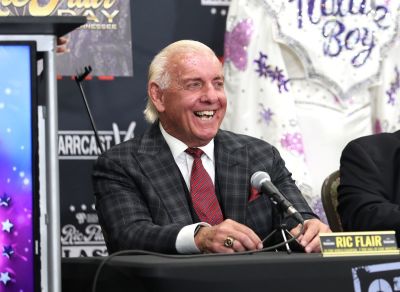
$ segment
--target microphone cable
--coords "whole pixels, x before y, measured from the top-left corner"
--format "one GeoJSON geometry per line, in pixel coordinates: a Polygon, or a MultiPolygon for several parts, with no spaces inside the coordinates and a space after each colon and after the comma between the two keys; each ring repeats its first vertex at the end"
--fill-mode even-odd
{"type": "MultiPolygon", "coordinates": [[[[304,231],[304,224],[300,223],[301,227],[300,231],[294,236],[289,239],[274,245],[264,248],[260,250],[250,251],[237,252],[233,253],[223,253],[201,254],[177,255],[171,254],[167,254],[142,250],[125,250],[116,252],[104,258],[99,265],[94,276],[92,286],[92,292],[96,292],[97,288],[97,284],[102,268],[116,256],[127,255],[150,255],[164,258],[179,259],[201,258],[208,257],[220,257],[236,255],[246,255],[255,254],[259,253],[273,250],[286,245],[297,239],[304,231]]],[[[263,239],[262,242],[265,242],[269,237],[269,235],[263,239]]]]}

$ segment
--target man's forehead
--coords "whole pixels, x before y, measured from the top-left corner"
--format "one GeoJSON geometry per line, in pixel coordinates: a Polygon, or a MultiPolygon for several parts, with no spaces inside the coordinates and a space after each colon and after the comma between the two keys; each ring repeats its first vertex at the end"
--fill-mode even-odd
{"type": "Polygon", "coordinates": [[[180,74],[192,72],[196,72],[200,67],[204,61],[210,61],[214,63],[218,64],[222,75],[222,66],[220,62],[216,56],[212,54],[205,52],[206,53],[201,52],[197,53],[195,52],[191,53],[185,53],[177,54],[172,58],[171,58],[169,63],[169,67],[172,73],[180,74]]]}
{"type": "Polygon", "coordinates": [[[216,56],[212,53],[206,51],[202,51],[194,52],[188,51],[190,52],[179,52],[174,55],[171,59],[171,63],[175,64],[175,66],[180,65],[189,65],[187,66],[196,65],[205,60],[213,62],[215,62],[215,61],[219,62],[219,61],[216,56]]]}

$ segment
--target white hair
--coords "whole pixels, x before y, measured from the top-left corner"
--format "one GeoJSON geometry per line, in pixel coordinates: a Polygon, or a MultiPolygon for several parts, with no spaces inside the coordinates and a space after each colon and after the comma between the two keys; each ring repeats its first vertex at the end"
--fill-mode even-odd
{"type": "MultiPolygon", "coordinates": [[[[173,43],[169,45],[160,51],[153,59],[149,67],[148,78],[148,84],[154,82],[162,89],[168,88],[171,82],[171,78],[169,70],[169,61],[176,55],[182,54],[193,53],[205,52],[210,53],[215,56],[215,54],[209,47],[202,43],[197,41],[189,40],[182,40],[173,43]]],[[[150,123],[155,122],[158,118],[158,113],[150,97],[148,97],[146,107],[144,111],[145,119],[150,123]]]]}

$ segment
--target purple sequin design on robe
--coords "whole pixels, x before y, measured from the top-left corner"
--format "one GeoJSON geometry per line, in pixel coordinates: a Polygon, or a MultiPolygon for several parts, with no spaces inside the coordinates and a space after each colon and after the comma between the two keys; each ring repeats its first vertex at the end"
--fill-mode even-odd
{"type": "Polygon", "coordinates": [[[250,19],[246,19],[237,23],[234,27],[231,32],[226,31],[225,36],[224,55],[225,61],[231,61],[237,69],[241,71],[245,71],[247,64],[247,48],[250,41],[251,36],[253,32],[253,21],[250,19]]]}
{"type": "Polygon", "coordinates": [[[301,134],[296,132],[297,133],[286,133],[281,139],[281,146],[291,152],[296,152],[300,155],[303,155],[304,153],[303,143],[301,134]]]}

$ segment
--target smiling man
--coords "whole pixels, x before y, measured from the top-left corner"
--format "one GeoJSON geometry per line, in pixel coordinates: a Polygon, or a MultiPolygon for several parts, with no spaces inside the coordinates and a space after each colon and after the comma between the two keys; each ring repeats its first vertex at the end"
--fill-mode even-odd
{"type": "MultiPolygon", "coordinates": [[[[182,45],[183,43],[179,42],[172,45],[159,55],[162,61],[168,60],[168,54],[172,54],[166,65],[167,69],[161,77],[155,67],[159,66],[157,57],[150,68],[150,80],[148,93],[155,108],[162,126],[166,132],[184,143],[189,147],[194,147],[205,146],[213,139],[217,132],[225,114],[227,101],[224,90],[224,82],[221,64],[212,51],[209,51],[197,44],[198,48],[194,47],[190,49],[182,45]]],[[[149,122],[154,122],[151,118],[149,122]]]]}
{"type": "MultiPolygon", "coordinates": [[[[183,40],[167,46],[154,58],[149,68],[148,99],[145,116],[152,125],[143,135],[115,146],[98,158],[93,175],[97,210],[109,253],[125,249],[138,249],[168,253],[233,252],[259,249],[263,248],[262,239],[281,223],[281,218],[268,198],[254,192],[250,184],[250,177],[257,171],[267,172],[276,186],[292,203],[305,219],[305,232],[298,238],[307,253],[320,251],[318,232],[328,232],[330,228],[318,220],[301,195],[277,150],[264,141],[218,129],[226,112],[227,100],[225,95],[222,65],[211,49],[203,44],[195,41],[183,40]]],[[[284,218],[286,225],[293,234],[298,234],[299,226],[292,220],[284,218]]]]}

